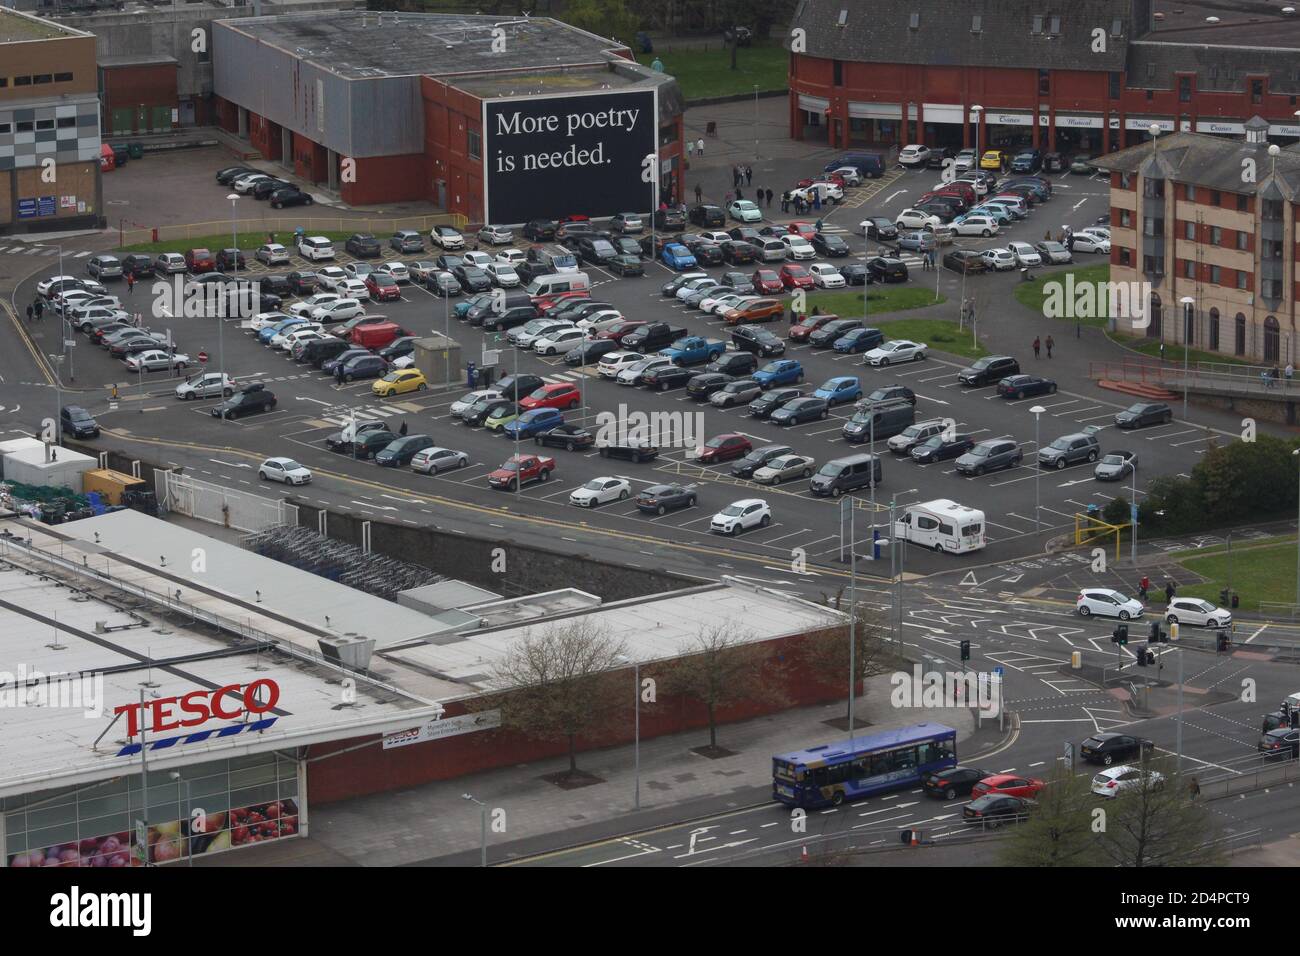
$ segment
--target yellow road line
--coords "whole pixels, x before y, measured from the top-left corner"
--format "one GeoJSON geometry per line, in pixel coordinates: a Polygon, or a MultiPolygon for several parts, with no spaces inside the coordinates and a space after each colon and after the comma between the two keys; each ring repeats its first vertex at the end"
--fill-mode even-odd
{"type": "Polygon", "coordinates": [[[0,305],[3,309],[16,330],[20,339],[31,354],[37,367],[48,385],[55,385],[56,381],[50,371],[39,350],[35,347],[26,330],[19,321],[16,314],[6,301],[0,300],[0,305]]]}

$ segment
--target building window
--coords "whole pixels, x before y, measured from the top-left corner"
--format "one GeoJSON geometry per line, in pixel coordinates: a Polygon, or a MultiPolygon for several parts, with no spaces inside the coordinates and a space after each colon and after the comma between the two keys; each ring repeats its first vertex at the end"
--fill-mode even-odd
{"type": "Polygon", "coordinates": [[[1121,172],[1119,175],[1119,188],[1127,190],[1132,188],[1132,174],[1127,172],[1121,172]]]}
{"type": "Polygon", "coordinates": [[[1147,236],[1156,237],[1163,237],[1165,233],[1164,219],[1160,218],[1148,216],[1143,218],[1143,234],[1147,236]]]}
{"type": "Polygon", "coordinates": [[[1197,277],[1196,263],[1192,260],[1184,260],[1184,277],[1190,279],[1196,279],[1197,277]]]}
{"type": "Polygon", "coordinates": [[[1280,335],[1279,323],[1275,316],[1270,315],[1264,321],[1264,352],[1263,357],[1266,362],[1278,363],[1280,353],[1280,335]]]}
{"type": "Polygon", "coordinates": [[[1185,186],[1185,198],[1191,202],[1195,202],[1196,198],[1196,191],[1194,185],[1189,184],[1185,186]]]}
{"type": "Polygon", "coordinates": [[[1217,207],[1221,205],[1221,193],[1217,190],[1212,190],[1210,194],[1210,204],[1217,207]]]}
{"type": "Polygon", "coordinates": [[[1219,349],[1220,327],[1220,314],[1218,308],[1211,308],[1209,314],[1209,350],[1217,352],[1219,349]]]}
{"type": "Polygon", "coordinates": [[[1281,200],[1269,199],[1263,200],[1261,215],[1264,220],[1271,221],[1280,221],[1283,217],[1283,205],[1281,200]]]}
{"type": "Polygon", "coordinates": [[[1243,194],[1237,194],[1237,210],[1240,212],[1245,212],[1249,211],[1249,197],[1243,194]]]}
{"type": "Polygon", "coordinates": [[[1144,197],[1154,199],[1165,199],[1165,180],[1157,178],[1144,178],[1143,183],[1144,197]]]}
{"type": "Polygon", "coordinates": [[[12,128],[10,123],[0,123],[0,134],[6,134],[10,133],[12,128]]]}
{"type": "Polygon", "coordinates": [[[1163,259],[1155,256],[1143,256],[1143,272],[1148,275],[1155,276],[1159,276],[1163,275],[1163,259]]]}
{"type": "Polygon", "coordinates": [[[1268,240],[1266,239],[1262,241],[1261,250],[1261,258],[1266,259],[1281,259],[1283,256],[1283,242],[1279,240],[1268,240]]]}
{"type": "Polygon", "coordinates": [[[1058,16],[1051,16],[1049,20],[1049,34],[1054,35],[1060,35],[1061,31],[1061,18],[1058,16]]]}
{"type": "Polygon", "coordinates": [[[978,15],[974,15],[972,18],[971,32],[977,34],[982,32],[982,16],[978,15]]]}
{"type": "Polygon", "coordinates": [[[1222,245],[1222,229],[1216,226],[1212,226],[1210,232],[1210,244],[1217,246],[1222,245]]]}
{"type": "Polygon", "coordinates": [[[1191,78],[1187,76],[1180,76],[1178,79],[1178,94],[1180,102],[1190,102],[1192,97],[1191,78]]]}
{"type": "Polygon", "coordinates": [[[1210,270],[1210,282],[1217,285],[1221,283],[1221,268],[1216,265],[1211,265],[1210,270]]]}
{"type": "Polygon", "coordinates": [[[71,116],[69,117],[64,117],[58,118],[57,123],[58,128],[71,128],[76,126],[76,116],[71,116]]]}
{"type": "Polygon", "coordinates": [[[1249,290],[1249,284],[1248,273],[1244,271],[1238,270],[1236,285],[1238,290],[1249,290]]]}
{"type": "Polygon", "coordinates": [[[1266,299],[1277,300],[1283,298],[1282,283],[1280,279],[1268,279],[1266,278],[1261,281],[1261,296],[1266,299]]]}
{"type": "Polygon", "coordinates": [[[848,13],[848,9],[841,9],[837,22],[837,27],[845,27],[847,23],[848,13]]]}
{"type": "Polygon", "coordinates": [[[210,52],[206,45],[197,54],[197,61],[200,63],[205,63],[210,62],[210,52]]]}
{"type": "Polygon", "coordinates": [[[919,29],[919,13],[915,12],[910,14],[909,23],[909,28],[913,30],[919,29]]]}
{"type": "Polygon", "coordinates": [[[16,123],[16,132],[20,133],[27,132],[32,132],[34,129],[34,125],[32,121],[21,121],[16,123]]]}
{"type": "Polygon", "coordinates": [[[1184,306],[1183,311],[1183,335],[1184,343],[1188,345],[1195,344],[1195,306],[1184,306]]]}
{"type": "Polygon", "coordinates": [[[1112,23],[1110,35],[1114,38],[1122,37],[1123,33],[1123,21],[1117,17],[1112,23]]]}
{"type": "Polygon", "coordinates": [[[55,83],[71,82],[73,79],[73,73],[69,72],[63,72],[59,73],[55,73],[53,78],[55,83]]]}
{"type": "Polygon", "coordinates": [[[1050,95],[1051,83],[1050,71],[1041,69],[1038,72],[1039,96],[1046,96],[1050,95]]]}
{"type": "Polygon", "coordinates": [[[1264,81],[1261,79],[1254,79],[1250,81],[1251,99],[1252,103],[1258,104],[1262,103],[1264,92],[1264,81]]]}
{"type": "Polygon", "coordinates": [[[1132,251],[1125,247],[1120,247],[1119,252],[1119,264],[1125,266],[1131,266],[1132,262],[1132,251]]]}
{"type": "Polygon", "coordinates": [[[0,77],[0,88],[6,88],[8,85],[8,77],[0,77]]]}
{"type": "Polygon", "coordinates": [[[1119,226],[1126,228],[1131,228],[1132,224],[1132,211],[1127,209],[1121,209],[1119,212],[1119,226]]]}
{"type": "Polygon", "coordinates": [[[52,82],[53,78],[52,74],[39,74],[33,76],[32,80],[34,84],[48,84],[52,82]]]}
{"type": "Polygon", "coordinates": [[[481,159],[481,144],[480,133],[470,128],[467,132],[467,151],[470,159],[481,159]]]}
{"type": "Polygon", "coordinates": [[[1237,313],[1234,320],[1235,328],[1235,334],[1234,351],[1237,356],[1243,356],[1246,351],[1246,320],[1243,313],[1237,313]]]}
{"type": "Polygon", "coordinates": [[[29,86],[32,84],[32,80],[31,76],[14,76],[14,87],[23,86],[29,86]]]}
{"type": "Polygon", "coordinates": [[[54,119],[47,119],[45,120],[40,120],[36,122],[36,130],[50,130],[54,128],[54,119]]]}
{"type": "Polygon", "coordinates": [[[1031,33],[1037,35],[1043,33],[1043,16],[1039,15],[1034,15],[1032,19],[1031,33]]]}
{"type": "Polygon", "coordinates": [[[1191,221],[1185,221],[1184,225],[1185,239],[1192,241],[1196,241],[1196,224],[1191,221]]]}
{"type": "Polygon", "coordinates": [[[1121,74],[1118,72],[1109,72],[1109,99],[1114,100],[1120,99],[1121,95],[1121,74]]]}
{"type": "Polygon", "coordinates": [[[843,86],[843,63],[839,60],[833,60],[833,85],[838,86],[843,86]]]}
{"type": "Polygon", "coordinates": [[[1238,250],[1248,251],[1249,247],[1249,234],[1244,231],[1237,231],[1236,236],[1236,245],[1238,250]]]}

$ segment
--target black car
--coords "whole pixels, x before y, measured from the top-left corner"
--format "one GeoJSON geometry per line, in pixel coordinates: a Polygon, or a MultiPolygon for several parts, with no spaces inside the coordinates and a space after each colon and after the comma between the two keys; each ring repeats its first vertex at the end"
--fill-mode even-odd
{"type": "Polygon", "coordinates": [[[577,239],[576,248],[577,253],[583,261],[596,265],[603,265],[618,254],[616,249],[607,239],[591,236],[582,236],[577,239]]]}
{"type": "Polygon", "coordinates": [[[851,262],[841,266],[838,270],[844,279],[847,286],[861,286],[867,284],[869,273],[866,266],[858,262],[851,262]]]}
{"type": "Polygon", "coordinates": [[[68,405],[63,407],[60,415],[61,429],[64,434],[71,434],[74,438],[97,437],[100,433],[100,428],[97,422],[82,406],[68,405]]]}
{"type": "Polygon", "coordinates": [[[306,193],[295,187],[290,186],[282,188],[270,194],[269,199],[271,206],[277,209],[292,206],[313,204],[313,200],[310,194],[306,193]]]}
{"type": "Polygon", "coordinates": [[[1053,173],[1062,172],[1067,168],[1064,156],[1058,152],[1048,152],[1043,154],[1042,159],[1042,171],[1045,173],[1053,173]]]}
{"type": "Polygon", "coordinates": [[[401,357],[413,354],[416,340],[416,336],[401,336],[386,346],[378,350],[378,355],[390,363],[401,357]]]}
{"type": "Polygon", "coordinates": [[[309,341],[301,354],[300,361],[310,364],[317,368],[321,368],[326,361],[336,358],[353,347],[349,342],[340,338],[329,337],[309,341]]]}
{"type": "Polygon", "coordinates": [[[868,260],[866,264],[868,281],[885,283],[890,282],[907,282],[909,275],[907,265],[902,259],[894,257],[878,256],[868,260]]]}
{"type": "Polygon", "coordinates": [[[656,210],[653,217],[655,230],[680,231],[685,229],[687,224],[685,215],[678,209],[669,208],[656,210]]]}
{"type": "Polygon", "coordinates": [[[824,419],[829,416],[829,405],[826,400],[811,396],[803,396],[792,399],[770,413],[768,419],[775,424],[786,426],[824,419]]]}
{"type": "Polygon", "coordinates": [[[961,249],[946,253],[942,258],[942,265],[949,270],[965,274],[975,274],[987,272],[987,266],[979,251],[968,249],[961,249]]]}
{"type": "MultiPolygon", "coordinates": [[[[354,425],[349,426],[354,435],[359,436],[372,432],[382,432],[387,431],[387,424],[381,420],[373,419],[371,420],[357,420],[354,425]]],[[[326,448],[332,452],[341,453],[346,453],[352,448],[353,442],[345,437],[346,433],[342,430],[328,436],[325,440],[326,448]]]]}
{"type": "Polygon", "coordinates": [[[735,239],[720,244],[722,259],[726,264],[739,265],[751,264],[757,261],[758,257],[757,249],[750,242],[735,239]]]}
{"type": "Polygon", "coordinates": [[[491,280],[485,271],[476,267],[463,264],[450,271],[458,281],[465,292],[479,292],[489,290],[492,286],[491,280]]]}
{"type": "Polygon", "coordinates": [[[210,412],[213,417],[226,418],[235,418],[248,414],[273,409],[276,404],[276,397],[260,383],[246,386],[239,392],[213,407],[210,412]]]}
{"type": "Polygon", "coordinates": [[[753,449],[750,453],[733,464],[731,470],[731,475],[742,478],[751,478],[756,470],[764,466],[774,459],[790,454],[794,454],[794,449],[785,445],[768,445],[753,449]]]}
{"type": "Polygon", "coordinates": [[[534,242],[554,240],[558,226],[554,220],[544,219],[535,219],[525,223],[521,231],[523,237],[534,242]]]}
{"type": "Polygon", "coordinates": [[[738,295],[755,295],[755,289],[751,277],[743,272],[727,272],[720,279],[721,285],[738,295]]]}
{"type": "Polygon", "coordinates": [[[534,436],[534,441],[537,446],[563,448],[568,451],[574,451],[590,447],[595,441],[594,435],[580,425],[568,423],[564,423],[534,436]]]}
{"type": "Polygon", "coordinates": [[[610,272],[623,277],[643,276],[645,272],[640,256],[620,254],[606,261],[605,266],[610,272]]]}
{"type": "Polygon", "coordinates": [[[979,825],[989,829],[995,829],[1006,823],[1014,823],[1022,820],[1027,816],[1032,803],[1024,798],[1003,794],[987,794],[972,801],[963,808],[963,819],[967,824],[979,825]]]}
{"type": "Polygon", "coordinates": [[[964,454],[974,446],[974,438],[968,434],[957,434],[949,435],[939,434],[931,437],[913,447],[910,452],[911,459],[922,464],[954,459],[964,454]]]}
{"type": "Polygon", "coordinates": [[[123,257],[121,261],[123,276],[132,276],[137,279],[155,276],[155,262],[150,256],[142,254],[131,254],[123,257]]]}
{"type": "Polygon", "coordinates": [[[700,401],[705,401],[714,393],[733,380],[733,376],[728,374],[713,372],[697,373],[689,379],[686,388],[687,393],[690,397],[700,401]]]}
{"type": "Polygon", "coordinates": [[[1017,400],[1033,395],[1054,394],[1057,390],[1057,385],[1054,381],[1038,376],[1021,374],[1005,377],[998,382],[997,391],[1004,399],[1017,400]]]}
{"type": "Polygon", "coordinates": [[[1017,360],[1008,356],[987,356],[978,360],[969,367],[958,372],[958,382],[963,385],[974,387],[983,386],[997,382],[1006,377],[1020,374],[1020,367],[1017,360]]]}
{"type": "Polygon", "coordinates": [[[1114,422],[1117,427],[1127,429],[1134,429],[1154,425],[1169,424],[1173,419],[1173,410],[1165,403],[1137,403],[1115,415],[1114,422]]]}
{"type": "Polygon", "coordinates": [[[495,387],[501,394],[502,398],[515,401],[519,400],[535,391],[546,383],[540,376],[529,374],[519,374],[518,376],[512,375],[505,376],[499,380],[495,387]]]}
{"type": "Polygon", "coordinates": [[[760,419],[768,418],[772,412],[791,400],[801,397],[805,394],[803,388],[795,386],[789,386],[770,389],[749,404],[748,409],[751,416],[760,419]]]}
{"type": "Polygon", "coordinates": [[[290,293],[299,296],[309,296],[316,291],[319,281],[318,275],[314,272],[305,270],[292,272],[285,277],[290,293]]]}
{"type": "Polygon", "coordinates": [[[671,510],[694,506],[698,500],[695,489],[671,484],[662,484],[646,487],[635,497],[634,502],[640,511],[662,515],[671,510]]]}
{"type": "Polygon", "coordinates": [[[439,270],[449,272],[454,272],[454,270],[465,265],[463,258],[458,255],[445,253],[438,256],[435,263],[439,270]]]}
{"type": "Polygon", "coordinates": [[[905,401],[914,406],[916,402],[916,396],[910,388],[896,383],[876,388],[857,404],[859,408],[877,404],[905,401]]]}
{"type": "Polygon", "coordinates": [[[936,169],[942,169],[945,165],[945,160],[950,159],[955,159],[955,152],[952,148],[946,147],[932,147],[926,163],[927,168],[936,169]]]}
{"type": "Polygon", "coordinates": [[[350,445],[349,451],[356,458],[366,460],[373,458],[381,451],[402,437],[388,430],[386,426],[381,426],[380,428],[359,433],[356,441],[350,445]]]}
{"type": "Polygon", "coordinates": [[[349,254],[360,258],[376,257],[382,254],[382,246],[380,242],[375,236],[368,234],[354,234],[345,241],[345,251],[349,254]]]}
{"type": "Polygon", "coordinates": [[[923,780],[923,790],[929,796],[952,800],[961,795],[968,795],[975,784],[989,776],[993,776],[994,772],[976,768],[960,766],[926,774],[923,780]]]}
{"type": "Polygon", "coordinates": [[[599,447],[599,455],[603,458],[612,458],[631,461],[635,463],[645,462],[655,460],[660,450],[647,442],[629,439],[624,441],[606,444],[599,447]]]}
{"type": "Polygon", "coordinates": [[[897,239],[899,234],[896,224],[891,220],[885,217],[871,217],[864,221],[864,231],[867,238],[883,241],[897,239]]]}
{"type": "Polygon", "coordinates": [[[619,343],[612,339],[596,339],[588,341],[566,353],[564,360],[567,366],[595,365],[600,357],[619,348],[619,343]]]}
{"type": "Polygon", "coordinates": [[[596,231],[590,222],[565,222],[557,230],[555,239],[563,246],[576,251],[580,239],[592,236],[596,231]]]}
{"type": "Polygon", "coordinates": [[[288,188],[294,185],[287,181],[274,178],[258,181],[251,191],[251,195],[258,200],[266,200],[274,193],[282,189],[288,188]]]}
{"type": "Polygon", "coordinates": [[[427,290],[436,296],[444,298],[456,297],[464,294],[458,279],[450,273],[439,271],[432,271],[427,275],[424,285],[427,290]]]}
{"type": "Polygon", "coordinates": [[[539,276],[552,274],[556,274],[556,269],[548,262],[526,260],[516,265],[515,269],[520,278],[521,283],[526,286],[539,276]]]}
{"type": "Polygon", "coordinates": [[[424,449],[437,446],[432,437],[427,435],[409,435],[399,437],[374,455],[374,459],[377,464],[386,467],[399,467],[409,464],[416,453],[424,449]]]}
{"type": "Polygon", "coordinates": [[[1260,754],[1266,759],[1272,760],[1279,759],[1294,759],[1300,756],[1300,730],[1287,727],[1279,727],[1265,733],[1260,737],[1257,747],[1260,754]]]}
{"type": "Polygon", "coordinates": [[[241,166],[230,166],[219,170],[215,175],[216,181],[222,185],[229,185],[236,179],[262,171],[251,167],[241,166]]]}
{"type": "Polygon", "coordinates": [[[1098,733],[1083,740],[1079,750],[1083,760],[1109,766],[1117,761],[1125,762],[1131,758],[1140,760],[1144,751],[1154,748],[1152,741],[1121,733],[1098,733]]]}
{"type": "Polygon", "coordinates": [[[245,254],[240,250],[232,248],[226,248],[218,251],[215,260],[215,269],[220,272],[243,270],[247,268],[245,254]]]}
{"type": "Polygon", "coordinates": [[[288,275],[272,274],[259,275],[257,280],[262,290],[283,297],[294,294],[288,275]]]}
{"type": "Polygon", "coordinates": [[[699,266],[721,265],[724,261],[724,254],[720,245],[702,237],[696,237],[694,243],[684,243],[694,256],[699,266]]]}
{"type": "Polygon", "coordinates": [[[847,257],[851,251],[846,241],[838,235],[816,232],[811,241],[811,245],[821,255],[828,257],[847,257]]]}
{"type": "Polygon", "coordinates": [[[852,330],[863,327],[863,321],[859,319],[837,319],[829,322],[813,332],[808,339],[809,344],[816,348],[830,348],[835,340],[852,330]]]}
{"type": "Polygon", "coordinates": [[[358,346],[349,345],[347,348],[335,355],[328,357],[321,361],[319,368],[327,374],[334,375],[337,369],[353,358],[369,354],[369,350],[358,346]]]}
{"type": "Polygon", "coordinates": [[[732,341],[736,348],[743,351],[750,352],[763,357],[771,357],[783,355],[786,349],[786,344],[784,340],[767,329],[751,325],[741,325],[734,329],[731,334],[732,341]]]}
{"type": "Polygon", "coordinates": [[[697,370],[677,365],[668,365],[648,371],[642,378],[642,383],[649,388],[662,391],[685,386],[694,377],[699,374],[697,370]]]}
{"type": "Polygon", "coordinates": [[[730,376],[749,376],[759,367],[755,354],[748,351],[730,351],[723,354],[706,365],[703,371],[707,373],[721,373],[730,376]]]}
{"type": "Polygon", "coordinates": [[[710,204],[699,204],[690,208],[688,216],[690,223],[707,228],[720,228],[725,226],[726,219],[725,212],[721,207],[710,204]]]}
{"type": "Polygon", "coordinates": [[[759,244],[767,238],[759,229],[749,226],[738,226],[727,231],[733,241],[743,242],[753,244],[759,244]]]}
{"type": "Polygon", "coordinates": [[[499,408],[503,415],[507,409],[518,407],[511,401],[504,401],[499,397],[478,400],[468,408],[462,411],[459,416],[464,424],[475,427],[482,426],[487,418],[497,414],[499,408]]]}

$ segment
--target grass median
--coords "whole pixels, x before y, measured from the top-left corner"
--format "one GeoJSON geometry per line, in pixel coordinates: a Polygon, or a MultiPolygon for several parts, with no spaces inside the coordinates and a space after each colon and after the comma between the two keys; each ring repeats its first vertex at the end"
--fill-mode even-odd
{"type": "MultiPolygon", "coordinates": [[[[232,236],[227,234],[197,236],[186,239],[165,240],[157,242],[141,243],[123,246],[119,251],[125,253],[152,253],[175,252],[183,254],[186,250],[206,248],[215,254],[220,249],[231,248],[232,236]]],[[[238,248],[250,254],[268,241],[268,233],[264,231],[239,233],[238,238],[238,248]]],[[[314,236],[324,236],[340,246],[351,236],[357,233],[353,231],[313,231],[308,234],[314,236]]],[[[275,233],[276,241],[291,248],[294,241],[294,231],[290,228],[275,233]]]]}
{"type": "MultiPolygon", "coordinates": [[[[1063,291],[1067,276],[1072,276],[1075,288],[1089,284],[1109,281],[1109,263],[1085,266],[1077,266],[1069,269],[1040,274],[1029,282],[1017,283],[1012,294],[1016,300],[1035,314],[1048,318],[1057,317],[1047,314],[1047,302],[1051,291],[1047,286],[1058,282],[1063,291]]],[[[1099,314],[1094,317],[1077,319],[1079,323],[1093,327],[1106,328],[1109,324],[1109,304],[1105,296],[1097,296],[1095,309],[1099,314]]],[[[1072,315],[1059,317],[1061,321],[1073,324],[1077,320],[1072,315]]],[[[1067,307],[1067,315],[1074,310],[1067,307]]]]}
{"type": "MultiPolygon", "coordinates": [[[[962,357],[976,358],[989,354],[967,331],[958,329],[956,322],[934,318],[894,318],[893,313],[927,307],[947,301],[941,294],[936,302],[934,292],[927,289],[900,285],[870,288],[866,317],[870,324],[881,329],[889,339],[904,339],[924,343],[936,350],[962,357]]],[[[854,319],[863,315],[862,292],[819,292],[808,297],[808,308],[819,307],[823,313],[854,319]]]]}
{"type": "Polygon", "coordinates": [[[1258,612],[1260,602],[1291,604],[1297,602],[1295,575],[1297,556],[1296,542],[1292,541],[1260,546],[1233,546],[1230,556],[1226,550],[1216,553],[1179,559],[1178,565],[1206,579],[1204,583],[1178,588],[1179,596],[1199,598],[1216,604],[1220,603],[1220,590],[1229,586],[1240,595],[1240,608],[1258,612]]]}
{"type": "MultiPolygon", "coordinates": [[[[664,66],[664,71],[675,78],[686,100],[754,93],[756,85],[760,93],[787,88],[789,53],[781,46],[774,43],[742,47],[737,52],[737,70],[731,70],[731,51],[727,49],[687,49],[661,52],[658,56],[664,66]]],[[[649,67],[657,57],[655,53],[637,55],[638,62],[649,67]]]]}

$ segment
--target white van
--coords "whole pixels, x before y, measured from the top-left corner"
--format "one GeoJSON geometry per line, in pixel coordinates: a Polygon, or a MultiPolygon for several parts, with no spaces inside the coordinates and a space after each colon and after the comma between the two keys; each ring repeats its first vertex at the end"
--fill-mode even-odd
{"type": "Polygon", "coordinates": [[[588,292],[591,287],[590,277],[586,273],[580,272],[575,273],[549,274],[535,277],[526,288],[526,292],[534,298],[574,291],[588,292]]]}
{"type": "Polygon", "coordinates": [[[985,516],[983,512],[946,499],[938,499],[906,507],[901,517],[895,521],[895,534],[900,538],[940,552],[959,554],[983,549],[986,545],[985,516]]]}
{"type": "Polygon", "coordinates": [[[305,259],[312,261],[326,261],[335,259],[335,252],[331,242],[328,238],[321,236],[303,237],[298,244],[298,253],[305,259]]]}

